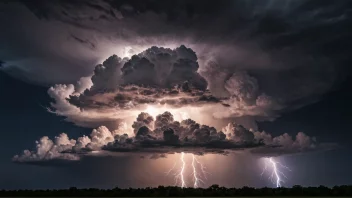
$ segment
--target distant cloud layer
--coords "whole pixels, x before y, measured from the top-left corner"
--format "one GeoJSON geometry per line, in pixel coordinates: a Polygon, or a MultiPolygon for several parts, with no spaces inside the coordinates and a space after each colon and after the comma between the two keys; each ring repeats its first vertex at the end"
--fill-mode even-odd
{"type": "Polygon", "coordinates": [[[248,152],[260,156],[273,156],[323,150],[326,149],[332,149],[334,145],[317,143],[315,139],[300,132],[293,138],[287,134],[275,137],[265,132],[255,132],[247,129],[240,125],[235,123],[231,123],[221,131],[217,131],[213,126],[201,125],[190,119],[183,120],[180,122],[174,120],[173,116],[169,111],[159,115],[154,118],[147,113],[141,112],[133,124],[134,134],[130,136],[126,134],[121,129],[112,131],[103,126],[93,130],[89,137],[85,136],[79,137],[77,140],[69,139],[68,134],[62,133],[53,140],[45,136],[36,142],[36,151],[25,150],[22,155],[16,155],[13,159],[14,162],[39,164],[44,163],[49,163],[61,161],[75,161],[79,160],[86,155],[95,154],[97,157],[101,151],[103,155],[113,155],[113,153],[138,153],[141,155],[149,154],[152,158],[165,157],[165,154],[170,154],[182,152],[201,155],[209,153],[228,154],[234,151],[248,152]]]}

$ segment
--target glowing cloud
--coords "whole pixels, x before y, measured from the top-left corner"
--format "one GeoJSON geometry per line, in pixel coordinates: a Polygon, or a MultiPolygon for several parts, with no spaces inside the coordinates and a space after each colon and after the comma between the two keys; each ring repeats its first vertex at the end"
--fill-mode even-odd
{"type": "MultiPolygon", "coordinates": [[[[226,129],[226,135],[223,131],[218,131],[213,127],[205,125],[201,125],[190,119],[176,121],[170,112],[165,112],[154,117],[148,114],[141,112],[132,124],[132,128],[128,129],[125,122],[118,130],[109,130],[105,125],[93,130],[89,137],[85,136],[81,137],[76,140],[70,140],[66,134],[62,134],[55,138],[55,143],[47,137],[43,137],[37,144],[37,150],[33,151],[25,150],[24,153],[13,158],[14,162],[44,162],[52,160],[77,160],[96,151],[105,151],[101,154],[126,153],[156,154],[189,153],[200,155],[208,153],[227,154],[233,151],[248,151],[254,155],[265,156],[270,156],[299,153],[318,150],[328,148],[318,143],[302,133],[298,133],[296,140],[286,134],[274,138],[258,136],[256,132],[251,131],[238,124],[234,123],[229,124],[226,129]],[[122,131],[123,127],[128,131],[122,131]],[[292,141],[282,141],[286,139],[292,141]]],[[[199,165],[204,178],[206,174],[204,166],[193,156],[192,166],[199,165]]],[[[202,181],[199,176],[200,171],[193,172],[197,185],[202,181]]]]}

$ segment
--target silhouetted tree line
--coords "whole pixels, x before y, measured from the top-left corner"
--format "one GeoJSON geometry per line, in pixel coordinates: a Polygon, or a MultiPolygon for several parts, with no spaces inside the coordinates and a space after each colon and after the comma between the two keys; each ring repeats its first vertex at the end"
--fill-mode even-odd
{"type": "Polygon", "coordinates": [[[168,196],[173,197],[216,197],[229,196],[233,197],[254,196],[352,196],[352,185],[337,186],[330,188],[324,186],[314,187],[302,187],[298,185],[288,188],[281,187],[279,188],[253,188],[249,187],[237,188],[231,188],[221,187],[218,185],[213,185],[208,188],[185,188],[169,186],[168,187],[160,186],[156,188],[134,188],[122,189],[117,187],[112,189],[98,189],[94,188],[84,189],[79,189],[72,187],[68,189],[56,190],[0,190],[0,197],[80,197],[164,197],[168,196]]]}

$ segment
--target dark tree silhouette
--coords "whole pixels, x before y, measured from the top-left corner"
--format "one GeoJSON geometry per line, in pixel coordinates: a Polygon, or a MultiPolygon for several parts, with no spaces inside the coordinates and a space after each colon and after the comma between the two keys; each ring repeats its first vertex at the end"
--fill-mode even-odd
{"type": "Polygon", "coordinates": [[[352,196],[352,186],[342,185],[344,186],[334,186],[332,189],[324,186],[312,187],[304,187],[296,185],[291,188],[286,188],[282,187],[278,188],[267,188],[269,187],[259,188],[246,187],[240,188],[230,188],[222,187],[216,184],[214,184],[207,188],[184,188],[172,186],[159,186],[156,188],[135,188],[122,189],[118,187],[111,189],[97,189],[93,188],[85,189],[79,189],[75,187],[72,187],[68,189],[50,190],[0,190],[0,197],[226,197],[236,197],[251,196],[259,197],[276,196],[280,197],[285,196],[305,197],[310,196],[324,197],[331,196],[329,197],[344,196],[352,196]]]}

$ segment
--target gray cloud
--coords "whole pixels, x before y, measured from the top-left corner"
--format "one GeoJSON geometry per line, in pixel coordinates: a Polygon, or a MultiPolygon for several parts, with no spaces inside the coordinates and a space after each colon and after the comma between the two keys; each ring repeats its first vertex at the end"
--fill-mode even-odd
{"type": "Polygon", "coordinates": [[[307,136],[305,133],[301,132],[297,133],[296,137],[294,138],[286,133],[277,137],[273,137],[269,134],[265,132],[254,132],[255,138],[263,140],[263,143],[267,145],[277,145],[274,147],[269,147],[257,149],[253,149],[251,152],[254,154],[272,156],[279,156],[283,154],[294,154],[298,152],[324,151],[334,149],[338,147],[338,145],[334,143],[317,143],[316,138],[307,136]]]}
{"type": "Polygon", "coordinates": [[[170,88],[186,81],[193,85],[196,89],[203,90],[207,89],[207,83],[205,79],[197,73],[199,67],[196,54],[193,50],[182,45],[181,46],[173,50],[166,48],[153,47],[149,48],[138,55],[133,57],[126,63],[122,69],[123,74],[124,84],[131,84],[142,85],[157,86],[163,88],[170,88]]]}
{"type": "MultiPolygon", "coordinates": [[[[192,49],[181,46],[174,49],[151,47],[130,59],[126,58],[122,59],[115,55],[111,56],[101,64],[97,65],[90,82],[88,77],[81,78],[75,85],[56,85],[49,89],[48,93],[56,102],[51,104],[53,109],[51,111],[59,115],[66,116],[67,120],[84,127],[96,127],[111,122],[108,127],[115,130],[120,122],[135,116],[140,112],[152,105],[156,108],[183,109],[186,113],[192,110],[185,107],[192,107],[204,110],[206,115],[210,118],[215,119],[233,118],[245,116],[257,116],[267,120],[276,117],[276,112],[284,107],[276,100],[259,89],[258,81],[244,71],[234,73],[228,78],[223,79],[224,83],[217,87],[223,87],[222,97],[212,95],[212,90],[206,90],[207,82],[197,71],[198,67],[197,57],[192,49]]],[[[220,93],[218,90],[215,94],[220,93]]]]}
{"type": "Polygon", "coordinates": [[[122,131],[111,131],[103,126],[93,130],[89,137],[85,136],[79,137],[77,140],[69,139],[67,134],[63,133],[56,137],[54,141],[45,136],[38,141],[34,151],[25,150],[22,155],[17,155],[13,158],[13,162],[37,164],[41,162],[47,163],[52,160],[57,161],[76,161],[87,155],[114,155],[114,153],[129,153],[152,154],[151,158],[164,157],[168,154],[183,152],[201,155],[209,153],[213,153],[226,155],[233,151],[248,151],[254,155],[265,156],[273,156],[289,154],[294,154],[329,149],[333,149],[334,144],[323,144],[319,143],[314,139],[300,132],[293,138],[287,134],[275,137],[265,132],[256,132],[246,129],[241,125],[234,123],[230,123],[223,131],[218,131],[214,128],[205,125],[201,125],[190,119],[184,120],[180,122],[174,121],[173,116],[170,112],[164,112],[154,120],[146,113],[142,113],[138,116],[134,125],[136,132],[135,136],[130,137],[122,131]],[[139,125],[135,123],[145,123],[141,125],[139,125]]]}
{"type": "Polygon", "coordinates": [[[97,65],[94,70],[94,74],[91,79],[92,79],[93,86],[91,87],[91,91],[113,90],[121,83],[121,69],[125,63],[126,61],[115,55],[111,56],[107,59],[101,64],[97,65]]]}
{"type": "MultiPolygon", "coordinates": [[[[101,55],[101,48],[115,48],[117,52],[122,52],[125,45],[138,49],[142,46],[150,47],[154,45],[161,46],[172,44],[179,45],[183,43],[194,49],[202,61],[200,68],[206,68],[205,63],[210,57],[220,65],[223,70],[249,69],[264,76],[270,75],[265,79],[273,78],[278,79],[278,74],[288,69],[309,75],[309,71],[318,71],[323,68],[329,70],[346,65],[348,46],[337,49],[338,44],[348,40],[350,33],[343,25],[350,22],[348,11],[351,5],[349,2],[328,2],[314,1],[267,0],[261,1],[251,0],[223,1],[215,3],[211,1],[202,1],[196,0],[165,3],[161,1],[145,1],[94,1],[72,2],[67,1],[45,2],[34,2],[20,1],[24,6],[18,4],[10,3],[2,6],[13,9],[5,14],[15,18],[14,13],[27,13],[16,16],[19,23],[26,25],[26,20],[31,19],[31,25],[36,27],[30,35],[37,33],[43,39],[43,34],[51,34],[51,32],[37,31],[44,23],[49,26],[57,22],[62,26],[60,33],[65,36],[59,39],[61,43],[73,34],[96,45],[96,54],[101,55]],[[337,61],[345,64],[329,65],[337,61]],[[328,64],[320,65],[327,61],[321,57],[327,57],[328,64]],[[37,18],[32,17],[32,12],[37,18]],[[109,40],[112,45],[107,44],[109,40]],[[264,71],[273,73],[271,75],[264,71]]],[[[78,41],[71,44],[75,46],[85,46],[78,41]]],[[[305,84],[311,84],[308,77],[303,79],[305,84]]],[[[85,71],[78,76],[82,76],[88,74],[86,69],[85,71]]],[[[326,79],[326,84],[331,84],[330,79],[326,79]]],[[[327,91],[328,87],[317,92],[327,91]]],[[[18,30],[14,26],[12,32],[18,30]]],[[[325,75],[322,71],[318,76],[325,75]]],[[[92,69],[92,64],[87,69],[92,69]]],[[[333,80],[337,77],[331,76],[333,80]]]]}

